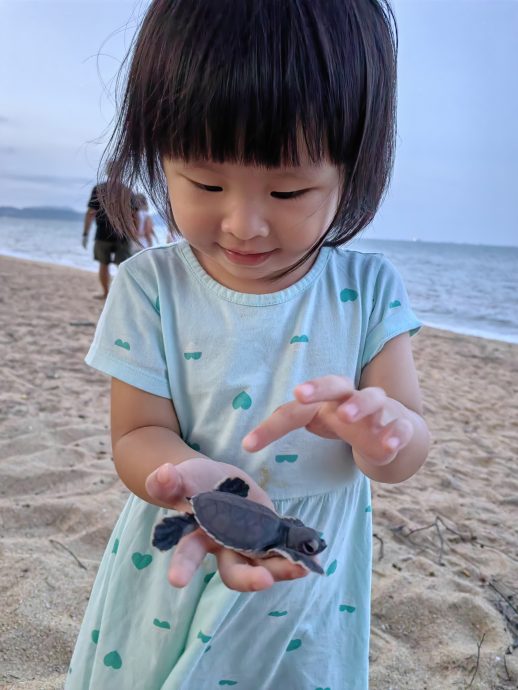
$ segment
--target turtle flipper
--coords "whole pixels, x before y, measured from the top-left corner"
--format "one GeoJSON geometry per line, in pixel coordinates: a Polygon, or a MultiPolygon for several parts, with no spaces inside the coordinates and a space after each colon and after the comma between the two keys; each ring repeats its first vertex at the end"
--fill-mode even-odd
{"type": "Polygon", "coordinates": [[[156,525],[153,536],[152,545],[163,551],[167,550],[175,546],[182,537],[197,529],[198,525],[193,515],[187,514],[164,518],[161,523],[156,525]]]}
{"type": "Polygon", "coordinates": [[[285,547],[280,548],[275,548],[271,550],[287,558],[292,562],[301,564],[305,568],[318,574],[323,575],[324,571],[317,561],[306,555],[285,547]]]}
{"type": "Polygon", "coordinates": [[[224,479],[216,486],[215,490],[229,493],[237,495],[246,498],[249,492],[249,485],[242,479],[238,477],[224,479]]]}

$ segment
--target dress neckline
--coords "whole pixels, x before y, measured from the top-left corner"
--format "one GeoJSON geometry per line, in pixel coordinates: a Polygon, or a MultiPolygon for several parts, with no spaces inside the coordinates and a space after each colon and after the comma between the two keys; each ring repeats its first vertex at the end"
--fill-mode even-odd
{"type": "Polygon", "coordinates": [[[267,306],[284,303],[296,297],[314,283],[321,274],[328,262],[331,252],[331,247],[322,247],[314,263],[308,272],[299,280],[285,289],[269,293],[259,294],[239,292],[224,286],[209,275],[201,265],[187,242],[183,241],[178,246],[179,253],[199,282],[209,289],[222,299],[238,304],[248,306],[267,306]]]}

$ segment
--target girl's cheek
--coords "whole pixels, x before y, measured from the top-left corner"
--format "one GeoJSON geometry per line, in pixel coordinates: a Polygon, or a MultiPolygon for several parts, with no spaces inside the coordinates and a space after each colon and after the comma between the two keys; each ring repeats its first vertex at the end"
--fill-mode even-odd
{"type": "Polygon", "coordinates": [[[298,209],[297,212],[287,213],[282,216],[278,216],[277,221],[278,232],[282,235],[284,241],[288,244],[300,245],[301,242],[304,243],[306,239],[311,245],[316,238],[316,235],[320,235],[323,221],[322,214],[317,211],[313,208],[306,208],[304,209],[298,209]]]}
{"type": "Polygon", "coordinates": [[[202,218],[207,216],[207,209],[205,204],[201,203],[200,198],[193,194],[190,191],[184,194],[174,194],[170,195],[170,202],[177,222],[181,217],[184,221],[189,222],[198,218],[202,218]]]}

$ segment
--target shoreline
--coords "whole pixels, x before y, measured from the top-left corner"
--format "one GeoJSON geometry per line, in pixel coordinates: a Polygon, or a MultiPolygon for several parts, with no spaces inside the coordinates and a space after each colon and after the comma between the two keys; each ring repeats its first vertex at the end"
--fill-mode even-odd
{"type": "MultiPolygon", "coordinates": [[[[412,341],[424,399],[425,416],[432,430],[433,446],[423,469],[402,485],[372,484],[374,531],[370,690],[409,689],[453,690],[470,685],[471,690],[510,689],[518,686],[518,616],[515,603],[518,599],[518,424],[518,345],[425,327],[412,341]]],[[[92,297],[99,292],[96,274],[71,267],[0,256],[3,316],[0,332],[0,525],[0,690],[60,690],[99,561],[127,494],[112,466],[109,434],[109,379],[83,364],[103,302],[92,297]]]]}
{"type": "Polygon", "coordinates": [[[3,249],[0,252],[0,258],[13,259],[17,261],[21,261],[32,264],[34,263],[46,266],[53,266],[71,268],[76,270],[95,274],[97,271],[96,264],[91,268],[79,266],[71,262],[58,263],[50,260],[46,261],[39,258],[29,258],[26,256],[7,251],[3,249]]]}
{"type": "MultiPolygon", "coordinates": [[[[423,326],[430,329],[452,333],[463,336],[498,342],[518,345],[518,336],[502,334],[496,334],[482,330],[454,328],[449,325],[432,323],[422,320],[423,326]]],[[[9,252],[3,253],[7,250],[2,249],[0,252],[0,258],[12,259],[33,264],[39,264],[50,267],[54,266],[59,267],[69,268],[91,274],[97,274],[97,263],[92,267],[85,267],[69,262],[57,263],[53,261],[47,261],[36,258],[30,258],[9,252]]]]}

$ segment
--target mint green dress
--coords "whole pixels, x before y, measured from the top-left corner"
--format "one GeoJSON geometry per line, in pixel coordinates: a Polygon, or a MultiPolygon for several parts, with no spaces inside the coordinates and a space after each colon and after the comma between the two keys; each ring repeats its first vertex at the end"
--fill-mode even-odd
{"type": "Polygon", "coordinates": [[[166,577],[171,552],[160,552],[151,545],[154,526],[173,511],[157,507],[131,495],[113,531],[94,584],[67,677],[66,690],[209,690],[228,687],[244,690],[367,690],[368,674],[372,525],[369,481],[354,464],[350,447],[342,441],[321,439],[301,428],[253,455],[241,449],[242,436],[291,397],[295,385],[326,374],[344,375],[359,383],[361,371],[391,338],[419,327],[399,275],[383,256],[329,248],[322,249],[308,274],[286,290],[260,295],[237,293],[214,281],[202,268],[187,243],[147,249],[122,264],[113,285],[86,360],[93,367],[142,390],[173,400],[184,441],[208,456],[243,468],[269,493],[279,514],[297,517],[322,532],[328,544],[320,559],[326,575],[310,574],[301,580],[278,583],[265,592],[239,593],[225,587],[217,573],[214,557],[209,555],[190,584],[184,589],[171,588],[166,577]]]}

